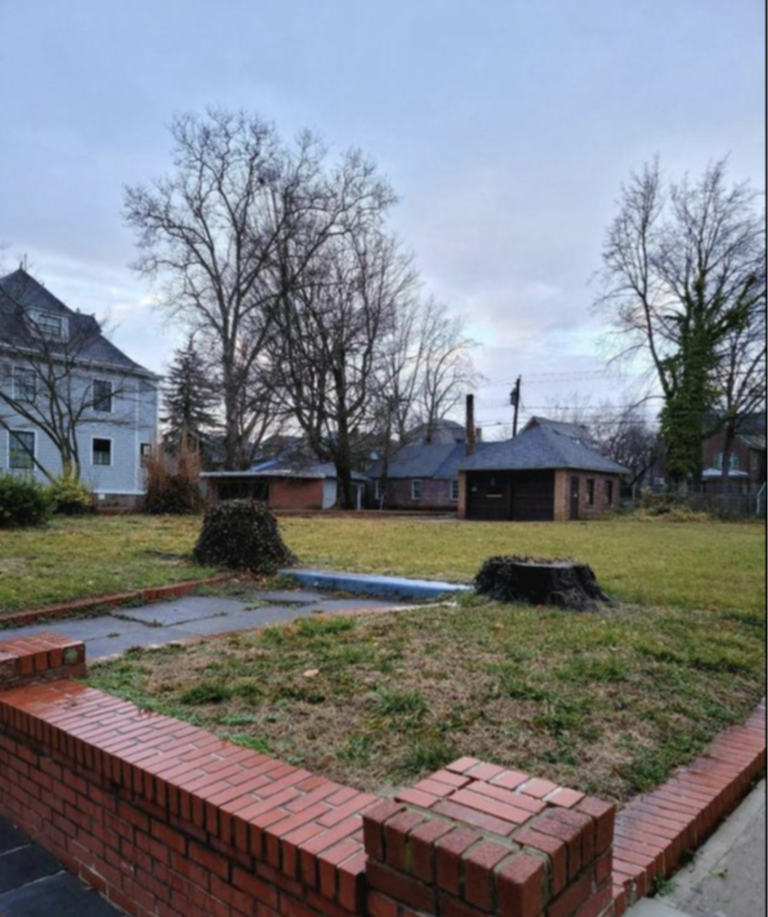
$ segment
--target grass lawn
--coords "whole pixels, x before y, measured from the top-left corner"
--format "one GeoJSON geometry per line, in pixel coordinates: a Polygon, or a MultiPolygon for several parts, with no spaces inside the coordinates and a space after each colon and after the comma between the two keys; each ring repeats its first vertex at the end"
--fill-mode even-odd
{"type": "Polygon", "coordinates": [[[765,526],[757,523],[669,523],[619,518],[597,522],[565,523],[464,523],[455,521],[390,519],[382,520],[311,518],[280,521],[288,542],[302,563],[351,571],[418,576],[456,581],[470,581],[486,558],[496,554],[528,554],[579,559],[592,566],[605,590],[624,602],[695,609],[728,609],[757,611],[765,609],[765,526]]]}
{"type": "Polygon", "coordinates": [[[195,543],[200,523],[197,517],[98,516],[76,519],[58,519],[43,529],[0,531],[0,614],[85,597],[166,584],[211,575],[217,571],[195,566],[186,558],[195,543]]]}
{"type": "MultiPolygon", "coordinates": [[[[280,520],[286,539],[302,563],[353,571],[422,576],[468,582],[488,556],[501,553],[519,553],[578,558],[592,565],[605,588],[623,602],[693,609],[758,611],[765,608],[765,526],[757,524],[640,522],[624,519],[588,523],[500,524],[429,520],[329,518],[289,518],[280,520]]],[[[76,598],[169,583],[208,575],[215,571],[194,566],[187,560],[201,523],[197,517],[106,516],[57,521],[41,530],[0,531],[0,614],[76,598]]]]}
{"type": "Polygon", "coordinates": [[[91,684],[141,704],[199,724],[244,745],[273,754],[365,790],[406,783],[464,754],[533,773],[617,801],[661,782],[673,766],[692,758],[717,731],[748,716],[765,691],[765,613],[621,607],[603,615],[502,606],[471,598],[455,608],[441,607],[361,618],[309,617],[294,623],[183,648],[132,652],[121,660],[92,667],[91,684]]]}

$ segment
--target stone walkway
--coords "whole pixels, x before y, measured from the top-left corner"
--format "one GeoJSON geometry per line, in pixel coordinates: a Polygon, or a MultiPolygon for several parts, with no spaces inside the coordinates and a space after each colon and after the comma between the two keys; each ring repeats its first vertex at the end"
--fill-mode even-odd
{"type": "Polygon", "coordinates": [[[304,590],[252,592],[246,599],[194,596],[170,602],[158,603],[136,608],[119,608],[101,616],[57,621],[0,631],[0,638],[30,636],[51,631],[84,641],[87,646],[87,658],[91,661],[125,653],[130,648],[163,645],[181,640],[252,629],[317,613],[334,614],[348,614],[352,612],[382,612],[410,607],[402,602],[369,599],[335,599],[319,592],[304,590]]]}
{"type": "Polygon", "coordinates": [[[680,871],[674,879],[670,893],[662,897],[643,901],[630,911],[630,917],[757,917],[766,913],[766,785],[764,780],[699,851],[692,865],[680,871]]]}
{"type": "Polygon", "coordinates": [[[0,819],[0,916],[5,917],[119,917],[123,912],[117,910],[74,876],[66,872],[53,856],[31,841],[7,821],[0,819]]]}

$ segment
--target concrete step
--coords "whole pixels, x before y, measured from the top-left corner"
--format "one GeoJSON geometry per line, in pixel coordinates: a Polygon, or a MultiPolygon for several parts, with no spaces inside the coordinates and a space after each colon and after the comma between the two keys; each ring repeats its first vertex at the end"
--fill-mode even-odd
{"type": "Polygon", "coordinates": [[[297,568],[289,568],[280,571],[282,575],[296,579],[302,586],[310,588],[416,600],[436,600],[460,593],[471,591],[471,587],[459,584],[436,581],[351,573],[325,570],[297,568]]]}

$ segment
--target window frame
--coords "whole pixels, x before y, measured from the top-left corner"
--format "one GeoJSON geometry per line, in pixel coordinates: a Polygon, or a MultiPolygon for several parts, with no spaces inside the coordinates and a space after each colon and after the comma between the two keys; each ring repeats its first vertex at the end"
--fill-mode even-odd
{"type": "Polygon", "coordinates": [[[93,379],[92,386],[92,408],[94,412],[105,414],[110,414],[114,413],[113,409],[114,405],[114,384],[112,380],[108,379],[97,379],[93,379]],[[96,390],[96,385],[108,386],[109,392],[108,396],[103,396],[97,399],[96,390]],[[106,402],[109,407],[100,407],[106,402]]]}
{"type": "Polygon", "coordinates": [[[91,466],[99,468],[113,467],[114,461],[114,440],[112,437],[100,436],[91,436],[91,466]],[[95,448],[96,441],[103,442],[107,442],[110,444],[109,453],[109,463],[96,462],[95,457],[96,453],[95,448]]]}
{"type": "Polygon", "coordinates": [[[384,488],[381,479],[375,479],[374,484],[374,499],[377,503],[381,501],[384,494],[384,488]]]}
{"type": "Polygon", "coordinates": [[[607,506],[612,506],[614,502],[615,483],[613,479],[607,478],[605,481],[605,500],[607,506]]]}
{"type": "Polygon", "coordinates": [[[594,506],[596,501],[596,483],[594,478],[586,478],[586,506],[594,506]]]}
{"type": "Polygon", "coordinates": [[[148,461],[152,454],[152,443],[147,441],[139,443],[139,459],[141,467],[146,468],[148,461]]]}
{"type": "Polygon", "coordinates": [[[420,502],[423,498],[423,479],[411,479],[411,502],[420,502]]]}
{"type": "Polygon", "coordinates": [[[458,502],[460,493],[460,482],[458,478],[450,479],[450,492],[449,497],[451,502],[458,502]]]}
{"type": "Polygon", "coordinates": [[[35,460],[37,456],[37,431],[33,430],[13,430],[9,429],[7,449],[8,453],[8,469],[12,471],[34,471],[35,467],[35,460]],[[12,443],[14,438],[20,435],[32,436],[32,446],[31,455],[27,449],[21,449],[21,453],[29,459],[29,465],[18,465],[13,463],[13,456],[20,453],[12,449],[12,443]]]}
{"type": "Polygon", "coordinates": [[[67,325],[65,317],[56,313],[45,310],[35,312],[32,318],[36,329],[46,340],[60,341],[65,340],[67,332],[67,325]],[[53,322],[57,324],[57,330],[53,329],[48,322],[53,322]]]}
{"type": "Polygon", "coordinates": [[[16,401],[32,404],[36,403],[38,394],[37,376],[34,369],[20,364],[14,364],[12,381],[13,387],[13,396],[16,401]],[[28,383],[22,382],[20,387],[18,377],[21,374],[30,374],[32,379],[32,394],[30,398],[29,395],[19,391],[19,388],[29,388],[28,383]]]}

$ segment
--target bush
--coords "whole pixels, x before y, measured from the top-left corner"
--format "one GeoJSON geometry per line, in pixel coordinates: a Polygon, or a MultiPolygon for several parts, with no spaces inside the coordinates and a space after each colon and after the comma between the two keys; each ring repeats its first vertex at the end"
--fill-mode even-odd
{"type": "Polygon", "coordinates": [[[153,449],[146,461],[147,489],[144,501],[144,511],[151,514],[171,514],[178,515],[199,513],[202,508],[202,498],[200,488],[200,459],[198,451],[182,440],[176,452],[172,454],[162,444],[153,449]]]}
{"type": "Polygon", "coordinates": [[[201,565],[216,565],[263,574],[273,574],[281,567],[295,562],[295,558],[282,541],[276,518],[270,509],[264,504],[246,500],[233,500],[223,502],[209,509],[205,515],[201,533],[194,551],[194,558],[201,565]]]}
{"type": "Polygon", "coordinates": [[[52,503],[50,489],[29,478],[16,477],[12,475],[0,475],[0,528],[10,528],[42,525],[49,519],[52,509],[52,503]]]}
{"type": "Polygon", "coordinates": [[[69,477],[62,476],[53,480],[48,489],[51,500],[53,513],[64,515],[79,515],[94,512],[95,508],[93,494],[82,482],[69,477]]]}
{"type": "Polygon", "coordinates": [[[713,520],[713,515],[697,507],[693,501],[680,494],[668,493],[655,493],[651,491],[645,491],[642,495],[640,507],[636,514],[638,518],[644,520],[651,520],[658,519],[668,522],[707,522],[713,520]]]}

